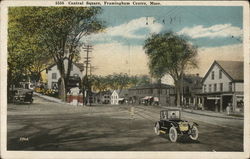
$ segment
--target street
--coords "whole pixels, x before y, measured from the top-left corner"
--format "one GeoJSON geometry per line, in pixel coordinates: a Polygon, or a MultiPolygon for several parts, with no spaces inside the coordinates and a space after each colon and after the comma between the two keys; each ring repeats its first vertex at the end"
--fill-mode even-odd
{"type": "Polygon", "coordinates": [[[135,106],[135,113],[133,118],[130,112],[131,106],[125,105],[101,105],[89,107],[66,105],[49,102],[35,95],[33,104],[29,105],[18,105],[8,104],[7,129],[8,127],[7,142],[7,150],[26,150],[67,151],[243,151],[243,120],[227,119],[217,118],[192,114],[183,112],[181,118],[190,121],[196,121],[199,125],[199,137],[198,141],[190,141],[182,140],[176,143],[171,143],[166,135],[156,136],[153,129],[155,121],[159,120],[159,112],[162,108],[155,106],[135,106]]]}

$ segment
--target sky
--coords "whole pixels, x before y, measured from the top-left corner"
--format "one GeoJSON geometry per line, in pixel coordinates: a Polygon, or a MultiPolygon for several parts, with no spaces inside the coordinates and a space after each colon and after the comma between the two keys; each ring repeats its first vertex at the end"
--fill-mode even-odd
{"type": "Polygon", "coordinates": [[[189,70],[190,73],[199,73],[202,77],[205,74],[214,60],[243,60],[243,53],[242,42],[243,32],[242,28],[243,22],[242,7],[238,6],[165,6],[108,6],[102,7],[103,11],[98,17],[101,20],[105,22],[106,28],[104,32],[93,34],[87,38],[87,41],[92,44],[94,49],[91,54],[92,58],[92,64],[96,69],[93,70],[93,74],[104,75],[115,73],[127,73],[130,75],[137,75],[148,74],[149,71],[147,65],[148,59],[143,49],[144,42],[152,33],[162,33],[168,31],[173,31],[180,35],[184,35],[189,37],[189,42],[198,47],[198,55],[197,57],[199,69],[189,70]]]}

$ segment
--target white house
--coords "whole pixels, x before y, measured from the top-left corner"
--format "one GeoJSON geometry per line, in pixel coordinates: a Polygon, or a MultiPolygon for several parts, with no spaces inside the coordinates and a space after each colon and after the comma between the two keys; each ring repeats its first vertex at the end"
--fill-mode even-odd
{"type": "MultiPolygon", "coordinates": [[[[47,83],[48,89],[57,88],[58,88],[58,81],[60,78],[60,74],[56,64],[54,64],[50,66],[46,69],[47,77],[47,83]]],[[[84,66],[82,63],[74,63],[73,61],[71,72],[70,71],[70,76],[75,77],[80,77],[82,79],[83,76],[84,66]]],[[[68,66],[68,59],[66,58],[65,57],[64,62],[65,70],[67,70],[68,66]]]]}
{"type": "Polygon", "coordinates": [[[128,95],[128,90],[123,90],[125,89],[121,90],[114,90],[112,93],[110,99],[111,97],[111,101],[110,101],[112,105],[117,105],[124,102],[126,99],[125,99],[128,95]]]}
{"type": "Polygon", "coordinates": [[[118,105],[119,103],[119,96],[117,90],[114,90],[111,95],[111,104],[114,105],[118,105]]]}
{"type": "Polygon", "coordinates": [[[239,61],[214,61],[207,73],[205,75],[202,81],[203,85],[202,92],[203,99],[202,97],[203,108],[206,109],[210,110],[224,112],[229,103],[231,103],[233,108],[233,111],[237,112],[238,111],[242,111],[243,109],[244,93],[243,95],[244,85],[244,79],[243,62],[239,61]]]}

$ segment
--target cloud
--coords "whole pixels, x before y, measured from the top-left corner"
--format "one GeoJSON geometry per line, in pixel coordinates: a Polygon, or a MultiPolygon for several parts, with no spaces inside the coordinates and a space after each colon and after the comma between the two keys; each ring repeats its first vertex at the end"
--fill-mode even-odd
{"type": "Polygon", "coordinates": [[[197,58],[198,64],[199,69],[193,69],[189,72],[195,74],[198,73],[202,76],[204,76],[207,71],[214,61],[215,60],[235,61],[242,61],[244,60],[243,51],[243,45],[241,44],[233,44],[235,45],[230,45],[217,47],[213,47],[205,48],[206,47],[200,48],[198,50],[198,54],[197,58]]]}
{"type": "MultiPolygon", "coordinates": [[[[127,46],[117,42],[113,42],[115,43],[110,43],[98,44],[93,46],[93,52],[91,52],[91,62],[92,66],[97,67],[97,70],[93,70],[93,74],[100,75],[107,75],[115,73],[126,73],[132,75],[137,75],[148,74],[149,70],[147,65],[148,59],[142,47],[143,46],[127,46]]],[[[86,56],[85,53],[80,55],[84,56],[82,58],[86,56]]]]}
{"type": "Polygon", "coordinates": [[[112,38],[114,37],[118,37],[128,39],[145,39],[147,36],[148,35],[152,33],[158,33],[163,29],[163,25],[159,23],[157,23],[154,17],[148,17],[146,20],[146,17],[140,17],[142,18],[134,19],[132,20],[127,23],[123,23],[123,24],[117,26],[111,27],[106,28],[104,32],[91,35],[89,38],[92,41],[109,41],[113,42],[116,41],[112,38]],[[147,22],[148,24],[148,25],[146,24],[147,22]]]}
{"type": "Polygon", "coordinates": [[[242,29],[238,27],[233,26],[230,24],[217,24],[219,25],[214,25],[209,27],[205,27],[201,25],[200,25],[193,27],[186,27],[182,29],[182,30],[177,33],[179,34],[183,34],[191,37],[192,38],[196,39],[197,38],[202,38],[206,37],[209,38],[224,37],[233,37],[231,36],[238,37],[242,37],[243,33],[242,29]]]}

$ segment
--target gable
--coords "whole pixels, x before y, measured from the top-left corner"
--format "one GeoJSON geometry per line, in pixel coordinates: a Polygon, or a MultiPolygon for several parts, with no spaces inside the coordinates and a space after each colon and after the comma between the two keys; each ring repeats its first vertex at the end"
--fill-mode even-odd
{"type": "MultiPolygon", "coordinates": [[[[82,63],[78,63],[72,62],[73,68],[74,70],[75,68],[78,69],[81,73],[84,69],[84,64],[82,63]]],[[[58,70],[57,69],[57,65],[55,63],[46,68],[46,72],[47,74],[49,70],[50,71],[54,69],[58,70]]],[[[66,57],[64,60],[65,71],[67,69],[68,61],[68,60],[66,57]]]]}
{"type": "Polygon", "coordinates": [[[116,90],[114,90],[111,96],[118,96],[118,92],[117,94],[116,90]]]}
{"type": "MultiPolygon", "coordinates": [[[[202,83],[206,82],[204,81],[208,81],[212,78],[211,77],[213,70],[214,72],[215,77],[218,76],[219,72],[220,69],[222,72],[222,76],[224,79],[225,81],[225,77],[226,78],[231,81],[236,81],[227,73],[229,72],[225,71],[225,69],[219,65],[217,61],[214,61],[212,65],[211,65],[209,69],[202,80],[202,83]]],[[[230,62],[229,60],[228,62],[230,62]]]]}

